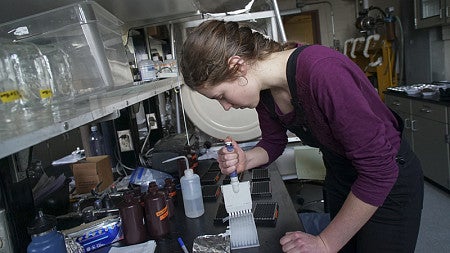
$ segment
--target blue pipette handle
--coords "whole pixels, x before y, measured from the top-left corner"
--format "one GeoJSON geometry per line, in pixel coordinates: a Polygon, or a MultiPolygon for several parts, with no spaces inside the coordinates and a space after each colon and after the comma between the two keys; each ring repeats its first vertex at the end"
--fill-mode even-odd
{"type": "MultiPolygon", "coordinates": [[[[229,142],[225,142],[225,146],[227,150],[227,151],[231,152],[235,150],[234,149],[231,141],[227,141],[229,142]]],[[[230,177],[237,177],[238,175],[237,176],[237,171],[233,171],[230,175],[230,177]]]]}

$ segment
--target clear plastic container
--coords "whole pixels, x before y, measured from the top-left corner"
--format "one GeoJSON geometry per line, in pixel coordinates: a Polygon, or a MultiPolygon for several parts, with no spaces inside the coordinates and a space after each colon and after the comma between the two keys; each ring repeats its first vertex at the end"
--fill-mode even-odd
{"type": "Polygon", "coordinates": [[[159,57],[157,56],[153,56],[152,58],[155,68],[156,73],[158,73],[163,67],[163,62],[159,60],[159,57]]]}
{"type": "Polygon", "coordinates": [[[144,59],[146,60],[141,60],[138,64],[141,76],[141,80],[144,81],[154,81],[157,79],[155,66],[153,61],[148,59],[144,59]]]}
{"type": "Polygon", "coordinates": [[[66,103],[74,98],[74,91],[71,68],[70,64],[71,60],[68,54],[62,49],[56,46],[52,45],[45,45],[43,46],[39,46],[39,48],[46,59],[50,67],[52,83],[52,87],[54,98],[53,100],[66,103]]]}
{"type": "Polygon", "coordinates": [[[21,108],[20,100],[20,96],[18,84],[15,73],[13,70],[13,65],[10,60],[9,53],[3,49],[0,42],[0,130],[11,130],[15,128],[14,124],[20,116],[19,116],[21,108]]]}
{"type": "Polygon", "coordinates": [[[193,169],[187,169],[184,172],[184,176],[180,180],[182,193],[185,213],[186,216],[190,218],[196,218],[202,216],[204,212],[204,207],[200,179],[198,175],[193,173],[193,169]]]}
{"type": "Polygon", "coordinates": [[[125,49],[122,43],[121,30],[122,22],[94,1],[83,1],[6,23],[0,25],[0,36],[11,42],[30,42],[40,46],[54,46],[64,51],[69,57],[71,61],[70,65],[75,95],[79,99],[87,98],[78,95],[98,93],[127,84],[132,84],[133,80],[129,67],[125,49]]]}
{"type": "Polygon", "coordinates": [[[73,113],[75,91],[73,85],[72,74],[69,55],[62,50],[62,49],[52,45],[41,45],[39,48],[46,62],[50,69],[51,88],[53,95],[51,103],[52,103],[51,107],[53,116],[56,121],[58,121],[66,115],[73,113]]]}
{"type": "Polygon", "coordinates": [[[178,74],[178,67],[177,62],[174,58],[173,60],[172,54],[167,54],[166,57],[166,61],[165,59],[166,64],[165,66],[169,68],[167,72],[174,73],[178,74]]]}
{"type": "Polygon", "coordinates": [[[8,52],[8,56],[13,68],[16,78],[20,95],[20,101],[22,106],[23,112],[22,116],[27,119],[31,119],[37,117],[45,118],[50,116],[50,108],[53,96],[51,73],[50,67],[46,58],[35,44],[27,42],[16,42],[14,43],[2,43],[1,45],[4,50],[8,52]]]}

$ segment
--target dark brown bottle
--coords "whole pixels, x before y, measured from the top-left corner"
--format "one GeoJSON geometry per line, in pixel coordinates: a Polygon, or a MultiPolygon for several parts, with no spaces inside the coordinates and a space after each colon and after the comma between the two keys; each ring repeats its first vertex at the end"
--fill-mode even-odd
{"type": "Polygon", "coordinates": [[[146,218],[147,230],[151,238],[157,239],[162,238],[170,232],[169,216],[168,208],[165,197],[164,193],[159,191],[156,182],[151,182],[149,185],[148,191],[144,198],[145,216],[146,218]]]}
{"type": "Polygon", "coordinates": [[[169,218],[173,217],[175,213],[175,209],[176,195],[176,189],[172,179],[170,178],[166,178],[165,181],[164,191],[166,196],[166,200],[169,212],[169,218]]]}
{"type": "Polygon", "coordinates": [[[122,222],[122,228],[124,236],[124,240],[127,245],[131,245],[141,243],[146,241],[147,233],[145,225],[143,208],[134,196],[133,192],[128,192],[124,194],[124,200],[119,207],[119,211],[122,222]]]}

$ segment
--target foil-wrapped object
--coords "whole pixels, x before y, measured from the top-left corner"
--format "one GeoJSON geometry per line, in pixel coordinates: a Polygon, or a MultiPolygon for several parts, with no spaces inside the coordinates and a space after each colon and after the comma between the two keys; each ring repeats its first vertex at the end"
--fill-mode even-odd
{"type": "Polygon", "coordinates": [[[85,251],[83,247],[72,238],[66,237],[65,236],[65,241],[67,253],[85,253],[85,251]]]}
{"type": "Polygon", "coordinates": [[[230,253],[230,236],[226,233],[221,233],[223,234],[211,235],[205,235],[199,236],[194,239],[193,246],[193,253],[230,253]]]}

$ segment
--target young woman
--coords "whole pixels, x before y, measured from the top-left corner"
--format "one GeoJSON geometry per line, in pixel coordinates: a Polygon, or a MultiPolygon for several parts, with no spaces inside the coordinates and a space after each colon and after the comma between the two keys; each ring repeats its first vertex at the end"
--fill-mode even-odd
{"type": "Polygon", "coordinates": [[[402,121],[381,100],[376,91],[360,68],[344,55],[329,48],[317,45],[305,46],[290,49],[292,44],[284,45],[277,43],[246,27],[240,27],[236,22],[206,21],[192,31],[183,46],[180,66],[186,85],[209,98],[217,100],[226,111],[232,108],[257,108],[262,137],[256,147],[245,152],[233,141],[235,152],[228,152],[224,149],[220,150],[218,160],[222,173],[229,174],[235,170],[239,172],[272,163],[283,151],[287,143],[287,129],[296,134],[304,144],[320,148],[327,171],[325,182],[331,222],[319,235],[315,236],[298,231],[286,233],[280,240],[283,252],[414,252],[420,223],[423,195],[423,178],[420,162],[402,138],[402,121]]]}

